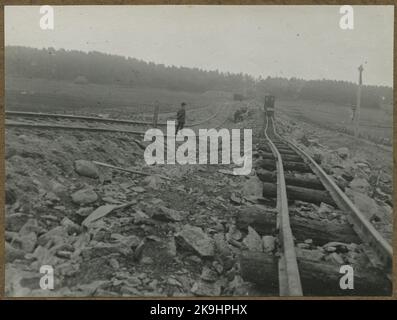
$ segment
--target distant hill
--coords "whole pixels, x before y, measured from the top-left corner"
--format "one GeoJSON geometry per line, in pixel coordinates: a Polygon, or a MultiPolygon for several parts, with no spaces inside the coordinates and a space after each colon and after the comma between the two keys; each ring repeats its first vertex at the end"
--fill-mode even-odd
{"type": "MultiPolygon", "coordinates": [[[[319,101],[326,101],[349,106],[355,102],[357,85],[351,82],[328,80],[311,80],[279,78],[270,77],[257,79],[242,73],[236,74],[202,70],[197,68],[176,67],[139,60],[134,58],[95,52],[86,53],[81,51],[47,48],[41,49],[17,46],[5,46],[5,65],[6,77],[11,76],[60,80],[82,83],[113,84],[129,87],[149,87],[200,93],[209,92],[225,92],[245,94],[249,91],[249,96],[261,98],[266,94],[272,94],[277,97],[292,98],[319,101]]],[[[369,108],[380,108],[380,104],[389,104],[393,102],[393,91],[391,87],[377,86],[364,86],[362,92],[362,106],[369,108]]]]}

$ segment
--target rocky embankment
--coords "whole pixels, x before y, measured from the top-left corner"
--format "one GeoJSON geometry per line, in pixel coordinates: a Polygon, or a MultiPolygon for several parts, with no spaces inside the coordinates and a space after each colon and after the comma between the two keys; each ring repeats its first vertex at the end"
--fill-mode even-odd
{"type": "Polygon", "coordinates": [[[107,134],[44,132],[31,130],[28,134],[17,128],[7,132],[6,240],[6,294],[10,296],[191,296],[248,295],[251,284],[243,280],[240,274],[239,254],[257,245],[263,250],[272,250],[275,239],[271,235],[263,239],[252,229],[237,229],[235,219],[242,209],[255,203],[252,196],[262,196],[257,178],[230,175],[231,165],[169,165],[148,167],[144,162],[142,149],[131,137],[107,134]],[[39,285],[41,276],[40,269],[44,264],[54,268],[54,290],[42,290],[39,285]],[[149,174],[144,176],[97,166],[91,161],[97,161],[128,169],[142,171],[149,174]]]}
{"type": "MultiPolygon", "coordinates": [[[[232,165],[179,165],[147,166],[144,162],[142,147],[128,136],[71,132],[65,133],[30,130],[28,134],[18,129],[6,131],[6,295],[11,296],[211,296],[278,295],[277,267],[278,242],[277,237],[274,199],[265,197],[259,169],[255,166],[251,176],[231,176],[232,165]],[[260,252],[271,258],[270,267],[260,290],[254,285],[258,279],[252,279],[250,254],[260,252]],[[54,268],[54,290],[42,290],[39,285],[41,276],[40,269],[44,264],[54,268]],[[94,165],[93,160],[123,168],[144,172],[148,175],[139,175],[94,165]],[[257,212],[268,218],[265,224],[257,224],[254,219],[257,212]]],[[[370,162],[352,155],[347,148],[330,148],[316,140],[316,135],[303,130],[295,124],[286,121],[282,126],[286,135],[292,137],[308,150],[337,181],[377,228],[390,240],[391,228],[391,176],[384,172],[379,173],[370,162]]],[[[324,202],[317,205],[295,201],[291,211],[293,226],[300,230],[296,239],[299,256],[319,262],[326,262],[337,266],[362,259],[362,252],[350,235],[329,241],[325,237],[317,239],[319,232],[306,227],[329,221],[340,231],[346,224],[345,214],[324,202]]],[[[254,128],[254,157],[259,157],[263,141],[261,119],[251,112],[248,118],[238,125],[226,122],[224,126],[254,128]]],[[[329,235],[336,234],[334,229],[329,229],[329,235]]]]}

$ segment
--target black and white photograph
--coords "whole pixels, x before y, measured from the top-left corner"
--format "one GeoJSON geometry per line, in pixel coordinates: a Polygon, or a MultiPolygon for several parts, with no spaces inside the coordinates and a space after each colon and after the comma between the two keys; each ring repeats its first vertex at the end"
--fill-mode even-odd
{"type": "Polygon", "coordinates": [[[392,297],[393,291],[393,83],[394,5],[11,5],[4,6],[4,27],[5,233],[5,296],[35,298],[162,298],[375,297],[392,297]]]}

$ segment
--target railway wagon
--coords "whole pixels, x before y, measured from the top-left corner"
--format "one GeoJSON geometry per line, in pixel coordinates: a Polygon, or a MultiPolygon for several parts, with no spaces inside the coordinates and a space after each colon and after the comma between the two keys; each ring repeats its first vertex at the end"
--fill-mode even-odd
{"type": "Polygon", "coordinates": [[[266,95],[265,97],[264,110],[267,116],[272,117],[274,118],[275,106],[275,97],[271,95],[266,95]]]}

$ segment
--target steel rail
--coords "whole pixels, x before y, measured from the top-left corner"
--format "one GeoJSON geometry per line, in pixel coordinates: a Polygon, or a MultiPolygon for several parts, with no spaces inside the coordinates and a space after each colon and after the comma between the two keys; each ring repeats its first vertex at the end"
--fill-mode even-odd
{"type": "MultiPolygon", "coordinates": [[[[6,111],[4,115],[13,116],[29,117],[38,118],[56,118],[76,120],[80,120],[93,121],[109,123],[135,124],[142,125],[152,125],[152,122],[138,121],[132,120],[128,120],[109,118],[105,118],[89,116],[79,116],[68,114],[44,113],[29,112],[21,111],[6,111]]],[[[163,123],[159,123],[159,125],[163,125],[163,123]]]]}
{"type": "Polygon", "coordinates": [[[362,241],[370,246],[374,251],[382,265],[387,268],[391,268],[393,257],[393,251],[392,247],[381,235],[363,214],[337,185],[331,177],[327,175],[323,169],[315,162],[313,158],[302,149],[290,141],[278,135],[283,140],[304,159],[306,159],[312,170],[320,180],[328,191],[338,207],[348,213],[348,218],[353,227],[353,228],[362,241]]]}
{"type": "MultiPolygon", "coordinates": [[[[282,158],[277,148],[268,135],[269,123],[268,117],[266,115],[266,125],[264,134],[269,144],[273,154],[277,160],[277,197],[278,225],[280,240],[282,248],[282,252],[280,257],[278,266],[279,274],[279,290],[280,296],[302,296],[303,294],[299,271],[292,232],[290,224],[286,186],[282,158]]],[[[273,128],[274,134],[275,132],[274,126],[273,128]]]]}
{"type": "Polygon", "coordinates": [[[142,136],[146,133],[142,131],[126,130],[115,129],[107,128],[96,128],[80,126],[68,126],[60,125],[40,124],[36,124],[17,122],[9,122],[5,122],[6,127],[22,127],[48,129],[52,129],[75,130],[85,131],[104,132],[112,132],[127,133],[137,135],[142,135],[142,136]]]}
{"type": "MultiPolygon", "coordinates": [[[[8,116],[14,116],[38,118],[57,118],[75,120],[80,120],[100,122],[107,123],[115,123],[135,125],[142,125],[151,126],[154,122],[132,120],[128,120],[111,118],[105,118],[89,116],[80,116],[68,114],[45,113],[41,113],[21,111],[5,111],[6,118],[8,114],[8,116]]],[[[188,125],[185,127],[192,127],[206,122],[214,118],[219,114],[220,110],[216,110],[218,111],[213,114],[207,118],[188,125]]],[[[161,122],[157,124],[161,126],[165,126],[168,124],[165,122],[161,122]]]]}
{"type": "MultiPolygon", "coordinates": [[[[71,130],[87,131],[98,132],[109,132],[131,134],[140,136],[144,136],[146,132],[144,131],[129,130],[109,128],[92,127],[80,126],[70,126],[51,124],[47,124],[27,123],[7,120],[6,119],[5,124],[6,127],[19,127],[45,129],[71,130]]],[[[217,112],[206,119],[190,125],[191,129],[193,127],[209,121],[218,116],[221,110],[218,110],[217,112]]],[[[228,119],[226,118],[216,127],[219,128],[224,122],[228,119]]],[[[166,138],[168,135],[165,134],[164,137],[166,138]]]]}

